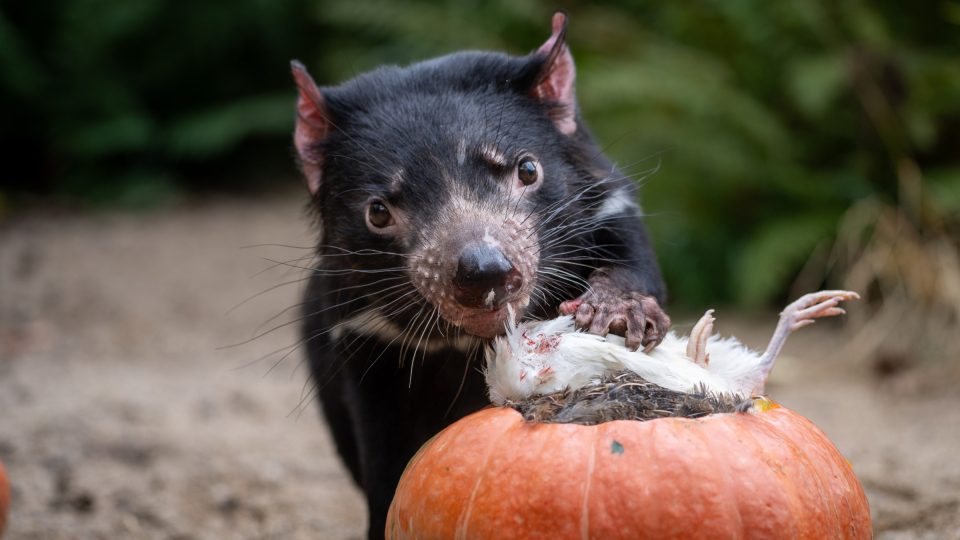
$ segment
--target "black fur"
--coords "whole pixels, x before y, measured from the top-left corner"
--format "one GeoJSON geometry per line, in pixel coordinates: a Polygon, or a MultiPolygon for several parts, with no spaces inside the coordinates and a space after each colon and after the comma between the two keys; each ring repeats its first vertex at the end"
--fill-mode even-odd
{"type": "Polygon", "coordinates": [[[665,290],[643,225],[636,210],[599,219],[592,218],[613,189],[635,190],[633,182],[614,169],[597,147],[578,116],[578,130],[570,137],[559,132],[549,116],[554,105],[531,98],[530,89],[543,74],[547,55],[536,53],[522,57],[466,51],[404,68],[384,67],[338,86],[322,90],[333,130],[313,151],[323,156],[323,177],[313,201],[321,231],[318,252],[321,262],[311,278],[305,299],[303,334],[323,409],[345,464],[368,498],[371,538],[382,538],[386,513],[402,469],[419,447],[447,424],[488,404],[482,373],[482,346],[454,348],[459,329],[435,316],[406,276],[412,261],[406,256],[417,246],[418,232],[444,226],[440,210],[451,195],[450,180],[495,205],[509,204],[496,186],[502,171],[494,170],[472,151],[482,143],[494,143],[511,158],[521,151],[533,152],[544,166],[544,185],[515,210],[519,216],[536,215],[542,240],[536,293],[526,315],[539,318],[556,316],[559,302],[579,296],[592,270],[606,266],[624,288],[664,299],[665,290]],[[400,239],[373,235],[365,224],[365,209],[372,196],[384,198],[409,217],[409,233],[400,239]],[[359,333],[337,326],[353,315],[372,308],[410,334],[406,340],[359,333]],[[461,167],[457,154],[460,139],[466,140],[467,158],[461,167]],[[403,169],[403,181],[393,183],[392,174],[403,169]],[[418,341],[432,345],[430,353],[416,347],[418,341]],[[551,271],[560,270],[577,279],[559,277],[551,271]]]}

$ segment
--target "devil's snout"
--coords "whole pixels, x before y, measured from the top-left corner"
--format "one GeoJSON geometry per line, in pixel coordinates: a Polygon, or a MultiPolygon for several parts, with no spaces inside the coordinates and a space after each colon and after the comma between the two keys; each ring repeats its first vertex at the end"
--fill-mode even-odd
{"type": "Polygon", "coordinates": [[[523,276],[499,248],[485,243],[470,243],[459,254],[456,273],[453,280],[455,287],[455,299],[463,306],[473,308],[485,307],[491,309],[499,307],[514,295],[523,285],[523,276]]]}
{"type": "Polygon", "coordinates": [[[508,316],[507,305],[512,306],[515,314],[522,314],[529,304],[531,292],[536,279],[539,258],[538,239],[532,223],[525,225],[510,215],[494,215],[471,210],[468,202],[461,201],[452,207],[441,227],[425,230],[422,247],[412,253],[410,275],[412,281],[425,300],[437,308],[441,316],[448,322],[475,336],[489,339],[504,331],[508,316]]]}

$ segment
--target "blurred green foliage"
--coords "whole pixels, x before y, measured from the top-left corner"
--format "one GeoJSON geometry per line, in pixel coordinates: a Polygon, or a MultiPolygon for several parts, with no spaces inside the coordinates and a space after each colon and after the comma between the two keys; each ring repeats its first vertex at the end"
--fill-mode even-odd
{"type": "Polygon", "coordinates": [[[0,131],[7,158],[3,191],[53,193],[63,197],[136,203],[162,200],[179,190],[212,187],[226,190],[293,176],[289,148],[293,98],[287,60],[303,59],[321,84],[333,84],[382,63],[404,63],[465,48],[529,52],[547,38],[551,11],[562,8],[572,16],[568,36],[578,67],[577,90],[585,118],[610,155],[644,185],[644,206],[674,298],[683,303],[707,301],[767,302],[780,296],[814,249],[831,240],[843,213],[856,202],[869,198],[899,206],[903,195],[897,167],[906,158],[923,172],[923,189],[939,216],[960,215],[960,1],[951,0],[916,2],[841,0],[695,0],[687,2],[622,1],[581,4],[527,0],[436,2],[421,0],[198,0],[50,0],[40,3],[0,4],[0,131]]]}
{"type": "Polygon", "coordinates": [[[18,159],[4,174],[4,183],[13,189],[52,193],[84,201],[139,204],[160,200],[186,186],[232,187],[261,173],[282,170],[292,118],[287,59],[310,46],[317,25],[309,20],[310,5],[297,1],[238,0],[234,2],[139,0],[49,0],[42,2],[3,3],[0,9],[0,100],[4,120],[0,127],[5,149],[18,159]]]}

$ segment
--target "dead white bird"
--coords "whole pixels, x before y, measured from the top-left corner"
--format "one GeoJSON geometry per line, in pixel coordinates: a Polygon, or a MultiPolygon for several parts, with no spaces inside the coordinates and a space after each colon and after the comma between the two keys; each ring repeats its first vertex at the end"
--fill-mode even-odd
{"type": "Polygon", "coordinates": [[[604,337],[575,330],[572,315],[545,321],[525,322],[508,327],[506,335],[497,339],[487,353],[486,380],[492,402],[498,405],[569,389],[573,390],[596,382],[605,375],[624,370],[632,371],[647,381],[677,392],[691,392],[701,384],[710,392],[752,396],[761,394],[775,360],[789,334],[794,330],[813,323],[816,318],[841,315],[846,312],[837,305],[842,301],[860,298],[857,293],[846,291],[822,291],[805,295],[785,308],[766,351],[761,354],[747,348],[735,338],[713,337],[713,310],[708,310],[693,328],[689,337],[682,337],[670,332],[659,346],[649,353],[627,350],[621,337],[611,335],[604,337]]]}

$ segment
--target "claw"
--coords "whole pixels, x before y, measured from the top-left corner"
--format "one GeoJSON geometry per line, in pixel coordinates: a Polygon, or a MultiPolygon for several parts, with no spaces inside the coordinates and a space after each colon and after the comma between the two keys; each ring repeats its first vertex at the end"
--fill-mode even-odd
{"type": "Polygon", "coordinates": [[[665,314],[655,298],[638,292],[623,291],[620,285],[612,283],[604,272],[592,279],[590,288],[578,298],[561,303],[559,308],[561,313],[574,315],[575,327],[603,337],[611,333],[625,337],[625,346],[631,350],[636,350],[643,346],[645,351],[649,352],[661,342],[670,324],[669,317],[665,314]]]}
{"type": "Polygon", "coordinates": [[[613,314],[606,306],[601,304],[601,305],[596,311],[589,328],[589,333],[605,336],[609,333],[611,320],[613,314]]]}
{"type": "Polygon", "coordinates": [[[713,330],[713,324],[715,320],[713,316],[714,310],[709,308],[694,326],[689,337],[686,350],[687,356],[693,360],[696,364],[706,367],[709,362],[709,355],[706,350],[707,342],[713,330]]]}
{"type": "Polygon", "coordinates": [[[576,310],[575,319],[575,323],[578,328],[588,328],[594,317],[595,310],[591,304],[585,302],[581,302],[576,310]]]}
{"type": "Polygon", "coordinates": [[[787,306],[781,314],[781,320],[786,321],[790,331],[812,324],[816,318],[828,317],[842,315],[846,313],[842,308],[837,307],[841,301],[859,299],[859,295],[853,291],[821,291],[805,295],[796,301],[787,306]]]}

